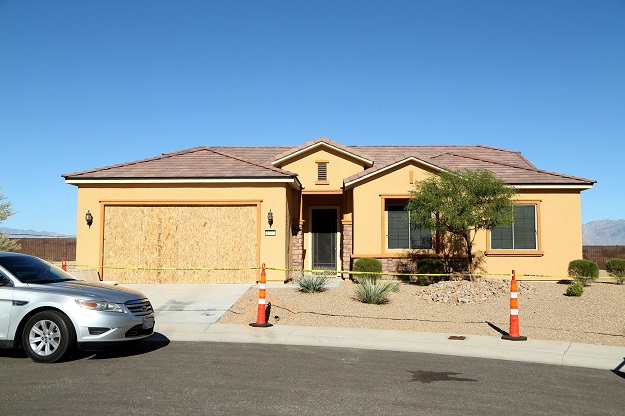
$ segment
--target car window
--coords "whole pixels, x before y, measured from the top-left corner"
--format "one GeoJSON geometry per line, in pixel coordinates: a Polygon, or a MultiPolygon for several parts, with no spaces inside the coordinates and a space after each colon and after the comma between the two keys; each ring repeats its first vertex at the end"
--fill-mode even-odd
{"type": "Polygon", "coordinates": [[[23,283],[33,283],[42,284],[73,280],[67,275],[60,270],[49,264],[39,259],[34,257],[16,255],[12,256],[0,256],[0,265],[10,272],[12,275],[23,283]]]}

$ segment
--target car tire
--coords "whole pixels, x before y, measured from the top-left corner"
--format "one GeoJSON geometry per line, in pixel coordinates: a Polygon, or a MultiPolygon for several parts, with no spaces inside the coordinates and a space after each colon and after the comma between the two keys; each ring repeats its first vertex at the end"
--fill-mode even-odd
{"type": "Polygon", "coordinates": [[[65,353],[75,345],[76,336],[72,324],[64,314],[51,310],[40,312],[32,316],[27,322],[22,333],[22,345],[27,355],[35,362],[48,363],[52,363],[57,361],[63,357],[65,353]]]}

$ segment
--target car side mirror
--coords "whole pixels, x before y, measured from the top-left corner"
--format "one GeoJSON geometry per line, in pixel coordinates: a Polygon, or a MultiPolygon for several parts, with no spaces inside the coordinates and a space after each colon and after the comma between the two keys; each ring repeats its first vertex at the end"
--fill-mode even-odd
{"type": "Polygon", "coordinates": [[[0,272],[0,287],[8,286],[12,286],[12,282],[5,276],[0,272]]]}

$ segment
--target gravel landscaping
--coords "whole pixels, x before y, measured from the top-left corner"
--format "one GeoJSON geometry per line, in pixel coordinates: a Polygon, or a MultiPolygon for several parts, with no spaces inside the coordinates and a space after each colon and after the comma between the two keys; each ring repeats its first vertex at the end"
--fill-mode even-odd
{"type": "MultiPolygon", "coordinates": [[[[455,335],[481,335],[500,336],[502,331],[509,331],[509,309],[510,285],[509,280],[489,279],[480,279],[476,282],[462,281],[441,282],[428,286],[420,286],[402,283],[399,292],[390,294],[390,303],[382,305],[372,305],[359,302],[354,296],[354,283],[346,281],[321,293],[302,293],[292,285],[267,289],[267,301],[271,303],[269,324],[282,325],[349,327],[447,333],[455,335]]],[[[532,339],[564,341],[580,343],[625,346],[625,285],[619,285],[609,282],[596,282],[586,288],[581,297],[569,297],[564,295],[567,285],[554,282],[519,282],[519,312],[520,334],[532,339]]],[[[253,286],[218,322],[245,324],[257,321],[258,289],[253,286]]]]}

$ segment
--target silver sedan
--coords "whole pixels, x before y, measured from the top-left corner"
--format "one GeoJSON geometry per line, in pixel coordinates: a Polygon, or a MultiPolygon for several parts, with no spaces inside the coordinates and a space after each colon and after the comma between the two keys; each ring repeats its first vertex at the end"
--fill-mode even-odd
{"type": "Polygon", "coordinates": [[[154,312],[150,301],[140,292],[115,286],[78,281],[54,265],[35,257],[16,253],[0,252],[0,348],[23,348],[29,357],[37,362],[56,362],[75,347],[85,350],[99,349],[105,346],[144,339],[154,333],[154,312]]]}

